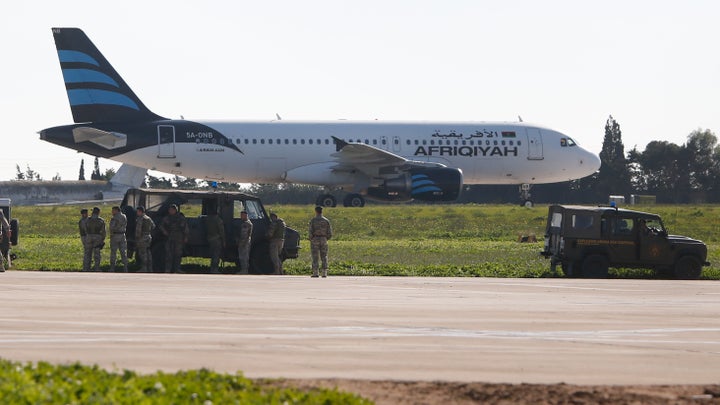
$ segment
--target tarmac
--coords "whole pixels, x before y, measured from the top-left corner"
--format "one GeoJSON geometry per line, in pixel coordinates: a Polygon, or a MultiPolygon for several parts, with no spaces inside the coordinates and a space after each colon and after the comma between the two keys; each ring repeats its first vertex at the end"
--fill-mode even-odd
{"type": "Polygon", "coordinates": [[[8,360],[95,364],[111,370],[131,369],[138,372],[173,371],[203,368],[232,373],[239,371],[250,378],[329,378],[526,383],[608,384],[717,384],[720,373],[720,283],[716,281],[451,278],[371,277],[244,276],[230,275],[73,273],[9,271],[0,275],[0,357],[8,360]]]}

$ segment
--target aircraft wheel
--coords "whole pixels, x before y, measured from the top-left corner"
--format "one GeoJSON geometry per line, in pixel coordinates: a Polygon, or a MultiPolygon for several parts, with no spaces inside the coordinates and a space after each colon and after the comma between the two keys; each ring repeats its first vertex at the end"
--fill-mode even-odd
{"type": "Polygon", "coordinates": [[[359,194],[348,194],[344,199],[342,204],[346,207],[364,207],[365,203],[365,201],[363,197],[359,194]]]}
{"type": "Polygon", "coordinates": [[[320,196],[319,196],[316,201],[316,205],[324,207],[336,207],[337,203],[336,199],[333,195],[329,194],[324,194],[320,196]]]}
{"type": "Polygon", "coordinates": [[[520,205],[526,208],[533,208],[534,204],[531,200],[526,200],[520,205]]]}

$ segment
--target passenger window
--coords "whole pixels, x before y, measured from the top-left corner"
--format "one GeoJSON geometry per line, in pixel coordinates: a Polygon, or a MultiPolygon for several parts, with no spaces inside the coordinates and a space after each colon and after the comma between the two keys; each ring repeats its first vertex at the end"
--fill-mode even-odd
{"type": "Polygon", "coordinates": [[[588,229],[593,226],[594,218],[592,215],[588,215],[574,214],[572,217],[572,228],[576,230],[584,229],[588,229]]]}
{"type": "Polygon", "coordinates": [[[560,228],[562,223],[562,213],[554,212],[551,218],[551,227],[556,228],[560,228]]]}
{"type": "Polygon", "coordinates": [[[616,218],[615,225],[613,231],[614,235],[630,235],[633,233],[634,225],[634,220],[627,218],[616,218]]]}
{"type": "Polygon", "coordinates": [[[257,201],[244,201],[245,209],[248,214],[248,219],[260,219],[264,217],[260,206],[257,201]]]}

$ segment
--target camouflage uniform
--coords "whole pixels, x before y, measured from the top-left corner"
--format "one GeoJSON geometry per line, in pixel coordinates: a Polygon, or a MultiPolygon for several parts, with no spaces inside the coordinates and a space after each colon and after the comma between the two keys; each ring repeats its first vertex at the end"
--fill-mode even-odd
{"type": "Polygon", "coordinates": [[[127,219],[126,215],[119,211],[119,207],[114,207],[112,212],[114,212],[109,225],[111,234],[110,239],[110,271],[115,272],[115,267],[117,252],[119,250],[124,269],[124,273],[128,271],[127,244],[126,235],[127,219]]]}
{"type": "Polygon", "coordinates": [[[11,228],[1,209],[0,212],[0,245],[2,245],[0,249],[0,273],[5,271],[5,263],[7,260],[8,266],[9,269],[10,263],[9,257],[6,257],[7,254],[9,256],[10,234],[11,228]]]}
{"type": "Polygon", "coordinates": [[[100,270],[99,268],[101,260],[101,250],[104,246],[104,242],[106,235],[106,227],[104,219],[99,216],[99,209],[94,208],[91,216],[87,219],[86,224],[87,235],[86,236],[84,268],[90,268],[92,263],[92,270],[96,272],[100,270]]]}
{"type": "Polygon", "coordinates": [[[206,232],[211,258],[210,269],[211,273],[219,273],[219,263],[222,250],[225,245],[225,235],[224,224],[221,218],[215,213],[214,213],[206,217],[206,232]]]}
{"type": "Polygon", "coordinates": [[[239,272],[241,274],[249,274],[249,255],[250,253],[253,225],[249,219],[246,218],[237,223],[235,230],[235,238],[237,245],[238,252],[239,272]]]}
{"type": "Polygon", "coordinates": [[[91,250],[86,249],[87,241],[87,231],[88,209],[81,209],[81,218],[78,222],[79,233],[83,248],[83,271],[86,272],[90,271],[89,264],[91,259],[90,254],[91,254],[91,250]]]}
{"type": "Polygon", "coordinates": [[[316,207],[316,216],[311,219],[309,223],[309,237],[311,245],[312,269],[313,272],[312,277],[318,277],[319,261],[321,261],[322,277],[327,277],[328,265],[328,241],[332,236],[332,229],[329,220],[323,216],[321,207],[316,207]]]}
{"type": "MultiPolygon", "coordinates": [[[[176,213],[167,215],[163,220],[160,226],[161,230],[166,237],[165,246],[165,260],[164,267],[166,273],[175,272],[180,272],[183,246],[188,239],[189,234],[189,230],[186,219],[182,213],[178,212],[176,207],[175,209],[176,213]]],[[[174,210],[171,206],[170,211],[174,210]]]]}
{"type": "Polygon", "coordinates": [[[138,210],[138,216],[136,220],[135,235],[135,242],[136,262],[139,262],[140,266],[139,272],[152,272],[153,268],[152,263],[152,257],[150,249],[152,240],[152,232],[155,227],[153,220],[148,215],[144,214],[144,210],[138,210]]]}
{"type": "Polygon", "coordinates": [[[274,269],[274,274],[284,274],[282,266],[282,261],[280,255],[281,254],[284,242],[284,237],[286,226],[284,220],[275,216],[271,215],[271,222],[268,230],[269,248],[269,253],[274,269]]]}

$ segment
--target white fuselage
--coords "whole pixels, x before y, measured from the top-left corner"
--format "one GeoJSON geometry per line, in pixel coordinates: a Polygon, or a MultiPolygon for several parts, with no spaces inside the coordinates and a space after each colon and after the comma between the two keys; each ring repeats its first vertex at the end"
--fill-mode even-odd
{"type": "Polygon", "coordinates": [[[307,122],[276,121],[268,122],[229,122],[197,121],[226,136],[242,153],[222,145],[211,134],[197,133],[175,133],[175,142],[167,142],[119,155],[114,159],[138,166],[186,177],[242,183],[270,183],[293,182],[331,186],[351,186],[351,174],[333,174],[335,146],[332,136],[350,143],[363,143],[413,161],[434,162],[462,170],[465,184],[537,184],[567,181],[587,176],[598,170],[600,165],[598,156],[578,146],[570,137],[549,128],[522,123],[461,122],[353,122],[349,121],[307,122]],[[326,171],[313,176],[308,174],[316,171],[326,171]]]}

